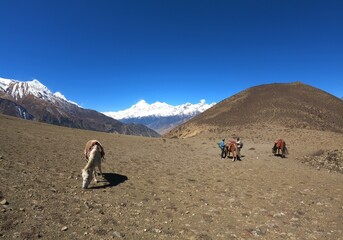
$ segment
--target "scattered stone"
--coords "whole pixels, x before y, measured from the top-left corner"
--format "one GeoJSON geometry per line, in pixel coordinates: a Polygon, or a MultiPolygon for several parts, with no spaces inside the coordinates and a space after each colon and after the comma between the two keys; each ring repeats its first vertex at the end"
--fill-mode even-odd
{"type": "Polygon", "coordinates": [[[1,205],[5,205],[9,204],[6,199],[4,199],[1,201],[0,202],[1,205]]]}
{"type": "Polygon", "coordinates": [[[63,226],[65,227],[61,227],[63,228],[60,230],[65,231],[69,228],[67,226],[63,226]]]}
{"type": "Polygon", "coordinates": [[[122,234],[116,231],[114,231],[113,234],[114,237],[118,237],[119,238],[123,237],[122,234]]]}
{"type": "Polygon", "coordinates": [[[90,209],[91,208],[90,204],[86,201],[85,200],[84,204],[86,208],[90,209]]]}
{"type": "Polygon", "coordinates": [[[162,233],[162,230],[155,228],[152,230],[157,233],[162,233]]]}
{"type": "Polygon", "coordinates": [[[19,232],[15,232],[13,235],[13,238],[20,238],[20,233],[19,232]]]}
{"type": "Polygon", "coordinates": [[[275,217],[281,217],[285,215],[282,211],[281,213],[276,213],[272,216],[275,217]]]}
{"type": "Polygon", "coordinates": [[[329,170],[330,172],[335,171],[341,173],[343,173],[343,149],[341,150],[330,150],[326,151],[322,150],[318,150],[318,151],[309,156],[305,156],[301,158],[301,162],[307,164],[311,165],[317,169],[318,171],[322,168],[329,170]]]}

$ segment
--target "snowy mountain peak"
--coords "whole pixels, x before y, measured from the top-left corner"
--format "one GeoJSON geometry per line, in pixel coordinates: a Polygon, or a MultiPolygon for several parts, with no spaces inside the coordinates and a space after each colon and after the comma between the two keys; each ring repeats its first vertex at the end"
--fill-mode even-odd
{"type": "Polygon", "coordinates": [[[149,105],[145,100],[141,100],[136,104],[131,107],[138,109],[143,109],[148,107],[149,105]]]}
{"type": "Polygon", "coordinates": [[[27,96],[32,95],[43,100],[54,102],[59,101],[63,101],[71,103],[75,105],[77,105],[77,104],[73,102],[68,100],[59,92],[54,93],[54,94],[44,85],[38,80],[36,79],[29,81],[23,82],[11,79],[0,78],[0,92],[2,92],[6,94],[11,96],[12,98],[16,100],[21,99],[27,96]]]}
{"type": "Polygon", "coordinates": [[[118,120],[125,119],[133,118],[152,117],[163,117],[176,116],[181,115],[194,116],[206,110],[214,105],[216,103],[208,104],[203,98],[199,103],[195,104],[187,103],[180,105],[175,106],[162,102],[156,102],[152,104],[148,104],[145,100],[141,100],[136,104],[132,106],[128,109],[116,112],[104,112],[103,114],[109,116],[118,120]]]}

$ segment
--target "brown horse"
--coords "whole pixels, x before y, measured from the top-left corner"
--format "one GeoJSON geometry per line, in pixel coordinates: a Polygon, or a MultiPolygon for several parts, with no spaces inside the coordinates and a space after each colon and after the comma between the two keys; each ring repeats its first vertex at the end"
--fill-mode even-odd
{"type": "Polygon", "coordinates": [[[238,150],[237,143],[235,141],[231,141],[226,144],[225,145],[224,152],[225,150],[225,155],[224,159],[227,155],[229,158],[229,156],[231,152],[233,156],[232,157],[232,161],[239,160],[240,160],[240,155],[238,150]]]}
{"type": "Polygon", "coordinates": [[[276,156],[276,155],[280,156],[280,154],[283,159],[288,153],[288,150],[286,146],[286,142],[282,139],[277,139],[274,143],[274,145],[272,149],[272,153],[276,156]],[[281,154],[280,152],[281,150],[281,154]]]}

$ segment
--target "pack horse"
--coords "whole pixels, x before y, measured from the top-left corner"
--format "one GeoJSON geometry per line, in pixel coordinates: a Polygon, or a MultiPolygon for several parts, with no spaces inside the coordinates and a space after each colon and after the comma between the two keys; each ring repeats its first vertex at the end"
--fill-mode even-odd
{"type": "Polygon", "coordinates": [[[96,173],[95,168],[97,167],[98,168],[101,175],[102,177],[101,162],[105,155],[104,149],[100,142],[97,140],[91,140],[86,143],[86,146],[84,152],[85,157],[87,162],[86,166],[82,169],[82,177],[83,179],[82,188],[87,189],[93,178],[94,178],[95,182],[98,182],[96,178],[96,173]]]}
{"type": "Polygon", "coordinates": [[[278,140],[274,141],[274,145],[272,149],[272,153],[275,155],[281,156],[283,158],[288,154],[288,150],[286,146],[286,142],[282,139],[276,139],[278,140]]]}

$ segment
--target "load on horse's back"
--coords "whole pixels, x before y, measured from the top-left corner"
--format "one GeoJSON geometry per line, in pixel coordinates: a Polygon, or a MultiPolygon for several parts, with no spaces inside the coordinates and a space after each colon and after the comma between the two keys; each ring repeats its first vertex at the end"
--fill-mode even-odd
{"type": "Polygon", "coordinates": [[[87,161],[88,161],[90,152],[94,145],[95,145],[99,146],[102,159],[103,157],[104,159],[105,153],[104,149],[101,143],[97,140],[89,140],[86,144],[84,151],[84,155],[87,161]]]}
{"type": "Polygon", "coordinates": [[[286,142],[282,139],[278,139],[274,141],[274,145],[272,149],[272,153],[275,155],[281,155],[282,158],[283,158],[288,154],[288,150],[286,146],[286,142]],[[281,151],[281,154],[280,153],[281,151]]]}

